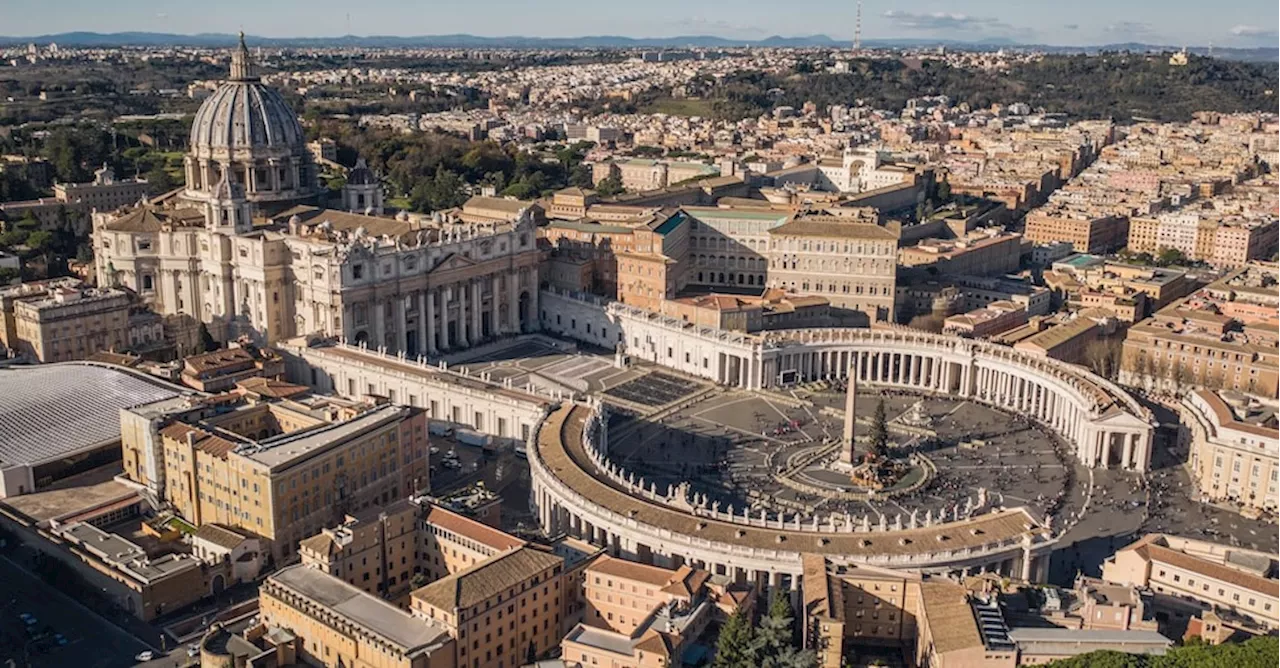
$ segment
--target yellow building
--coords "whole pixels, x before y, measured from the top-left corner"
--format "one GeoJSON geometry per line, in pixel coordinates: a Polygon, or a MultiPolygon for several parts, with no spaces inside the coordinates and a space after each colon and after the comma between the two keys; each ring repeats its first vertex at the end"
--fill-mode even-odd
{"type": "Polygon", "coordinates": [[[1157,606],[1184,606],[1189,601],[1250,622],[1260,629],[1273,631],[1279,627],[1280,599],[1280,582],[1274,576],[1271,567],[1275,555],[1230,546],[1160,534],[1149,534],[1118,551],[1103,564],[1102,577],[1106,581],[1149,589],[1155,593],[1157,606]]]}
{"type": "Polygon", "coordinates": [[[474,668],[516,668],[545,653],[559,643],[562,634],[563,560],[545,548],[526,545],[509,549],[496,556],[435,581],[411,593],[412,612],[416,617],[428,619],[443,626],[456,643],[456,665],[474,668]]]}
{"type": "Polygon", "coordinates": [[[680,665],[680,656],[685,648],[701,636],[710,622],[718,618],[722,621],[743,605],[750,606],[756,595],[754,587],[734,584],[727,578],[685,565],[672,569],[637,563],[602,555],[583,570],[583,592],[587,607],[582,621],[569,631],[561,644],[561,659],[581,665],[655,667],[680,665]]]}
{"type": "Polygon", "coordinates": [[[278,560],[293,555],[299,540],[341,520],[347,514],[390,502],[427,488],[427,419],[422,409],[400,406],[336,405],[317,398],[260,403],[225,394],[200,401],[167,400],[122,411],[122,442],[125,476],[148,487],[195,526],[212,522],[251,532],[268,540],[271,554],[278,560]]]}
{"type": "Polygon", "coordinates": [[[297,640],[297,658],[306,664],[326,667],[359,666],[382,668],[452,668],[455,664],[455,643],[443,626],[428,619],[417,618],[320,570],[295,564],[277,572],[264,581],[259,590],[259,615],[264,626],[288,630],[297,640]]]}

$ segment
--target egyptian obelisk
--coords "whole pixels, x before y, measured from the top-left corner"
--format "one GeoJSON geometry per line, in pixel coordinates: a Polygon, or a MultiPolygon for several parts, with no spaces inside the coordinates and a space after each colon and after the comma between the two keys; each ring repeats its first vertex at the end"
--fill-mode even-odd
{"type": "Polygon", "coordinates": [[[856,374],[850,374],[847,386],[843,434],[839,461],[847,465],[852,466],[854,462],[855,432],[856,414],[855,416],[857,387],[856,374]]]}

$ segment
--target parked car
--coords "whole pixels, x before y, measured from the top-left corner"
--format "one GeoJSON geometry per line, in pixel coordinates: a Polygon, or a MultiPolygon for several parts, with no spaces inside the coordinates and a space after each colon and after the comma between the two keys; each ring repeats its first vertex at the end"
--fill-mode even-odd
{"type": "Polygon", "coordinates": [[[135,660],[142,662],[151,661],[154,657],[154,653],[149,650],[141,652],[135,656],[135,660]]]}

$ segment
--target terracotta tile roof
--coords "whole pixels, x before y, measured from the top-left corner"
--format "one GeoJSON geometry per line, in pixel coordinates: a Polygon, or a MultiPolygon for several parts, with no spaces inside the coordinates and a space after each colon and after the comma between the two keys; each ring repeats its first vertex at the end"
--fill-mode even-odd
{"type": "Polygon", "coordinates": [[[322,532],[301,540],[299,543],[300,549],[304,549],[327,557],[331,557],[338,552],[338,545],[328,533],[322,532]]]}
{"type": "Polygon", "coordinates": [[[1280,581],[1259,576],[1234,568],[1198,558],[1180,551],[1161,545],[1155,541],[1137,548],[1138,554],[1153,562],[1165,563],[1173,567],[1186,570],[1272,597],[1280,597],[1280,581]]]}
{"type": "Polygon", "coordinates": [[[892,230],[873,223],[830,217],[804,218],[792,220],[768,231],[772,236],[798,236],[840,238],[854,238],[880,240],[898,240],[898,234],[892,230]]]}
{"type": "Polygon", "coordinates": [[[334,209],[324,209],[307,205],[296,205],[277,214],[272,220],[282,223],[289,221],[293,216],[297,216],[300,222],[307,225],[317,225],[327,221],[332,229],[353,231],[362,228],[371,236],[401,236],[412,232],[414,228],[410,223],[399,221],[394,219],[347,212],[334,209]]]}
{"type": "Polygon", "coordinates": [[[669,584],[663,588],[665,592],[684,597],[691,598],[697,594],[711,577],[709,572],[699,569],[695,569],[683,564],[677,571],[669,584]]]}
{"type": "Polygon", "coordinates": [[[499,530],[439,506],[432,505],[426,515],[425,519],[427,523],[443,528],[499,551],[503,551],[526,545],[526,542],[499,530]]]}
{"type": "Polygon", "coordinates": [[[469,608],[492,598],[547,570],[563,564],[563,559],[546,551],[531,547],[518,547],[434,582],[412,592],[412,597],[441,610],[450,611],[469,608]]]}
{"type": "Polygon", "coordinates": [[[219,458],[224,459],[238,444],[221,436],[215,435],[198,428],[179,422],[175,422],[161,429],[160,432],[163,436],[179,442],[186,442],[189,433],[194,435],[194,447],[198,450],[219,458]]]}
{"type": "Polygon", "coordinates": [[[194,534],[194,538],[204,540],[229,550],[233,549],[246,540],[245,536],[227,527],[214,523],[208,523],[200,526],[194,534]]]}
{"type": "Polygon", "coordinates": [[[650,629],[634,646],[635,650],[653,653],[663,656],[670,657],[675,645],[665,633],[650,629]]]}
{"type": "Polygon", "coordinates": [[[965,590],[962,586],[950,583],[934,582],[921,583],[921,604],[930,629],[935,650],[939,653],[945,653],[984,646],[973,611],[966,598],[965,590]]]}
{"type": "Polygon", "coordinates": [[[278,380],[259,377],[251,377],[239,381],[235,384],[242,390],[262,396],[274,398],[286,398],[309,392],[309,387],[278,380]]]}
{"type": "Polygon", "coordinates": [[[184,359],[184,365],[194,372],[199,373],[223,368],[228,366],[252,363],[254,359],[249,352],[241,348],[228,348],[191,356],[184,359]]]}
{"type": "Polygon", "coordinates": [[[587,567],[586,572],[642,582],[659,587],[665,586],[672,581],[677,572],[665,568],[638,563],[616,558],[606,555],[601,555],[587,567]]]}

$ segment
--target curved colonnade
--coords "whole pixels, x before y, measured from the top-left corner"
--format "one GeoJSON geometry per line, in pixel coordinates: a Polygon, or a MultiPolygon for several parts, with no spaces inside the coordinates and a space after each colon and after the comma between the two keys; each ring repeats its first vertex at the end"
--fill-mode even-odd
{"type": "Polygon", "coordinates": [[[803,523],[797,517],[740,515],[674,507],[670,501],[628,489],[594,463],[590,452],[607,449],[607,428],[601,406],[567,403],[552,412],[541,425],[529,448],[532,505],[544,530],[553,535],[564,533],[605,546],[616,557],[673,568],[685,563],[744,582],[755,581],[768,586],[797,588],[803,571],[802,556],[818,553],[833,563],[939,573],[990,571],[1037,580],[1043,580],[1054,541],[1050,531],[1022,508],[1002,509],[953,521],[922,524],[913,516],[909,527],[901,527],[900,518],[891,529],[881,517],[876,527],[834,521],[803,523]]]}
{"type": "MultiPolygon", "coordinates": [[[[992,510],[983,514],[958,513],[955,508],[935,519],[869,523],[833,517],[802,522],[797,516],[735,514],[686,500],[683,492],[661,494],[608,462],[608,433],[599,405],[566,404],[551,413],[543,422],[529,447],[533,506],[545,531],[551,534],[566,533],[605,546],[616,556],[671,567],[686,563],[741,580],[754,580],[772,586],[797,587],[803,554],[820,554],[833,563],[939,573],[990,570],[1035,581],[1043,579],[1055,539],[1051,530],[1022,508],[992,510]]],[[[966,399],[1032,417],[1073,445],[1081,464],[1145,470],[1149,462],[1153,424],[1150,413],[1118,386],[1074,365],[983,342],[901,329],[809,329],[732,336],[646,315],[620,322],[627,338],[645,335],[664,345],[628,346],[639,358],[662,364],[661,351],[673,360],[715,362],[672,367],[728,385],[750,389],[772,388],[804,380],[856,377],[859,383],[966,399]]]]}
{"type": "Polygon", "coordinates": [[[763,364],[765,386],[791,375],[797,379],[848,378],[852,375],[861,383],[966,399],[1032,417],[1073,445],[1079,462],[1085,466],[1145,471],[1150,465],[1153,420],[1149,412],[1120,387],[1080,367],[994,344],[954,337],[890,328],[882,329],[821,329],[778,331],[765,336],[763,364]]]}

